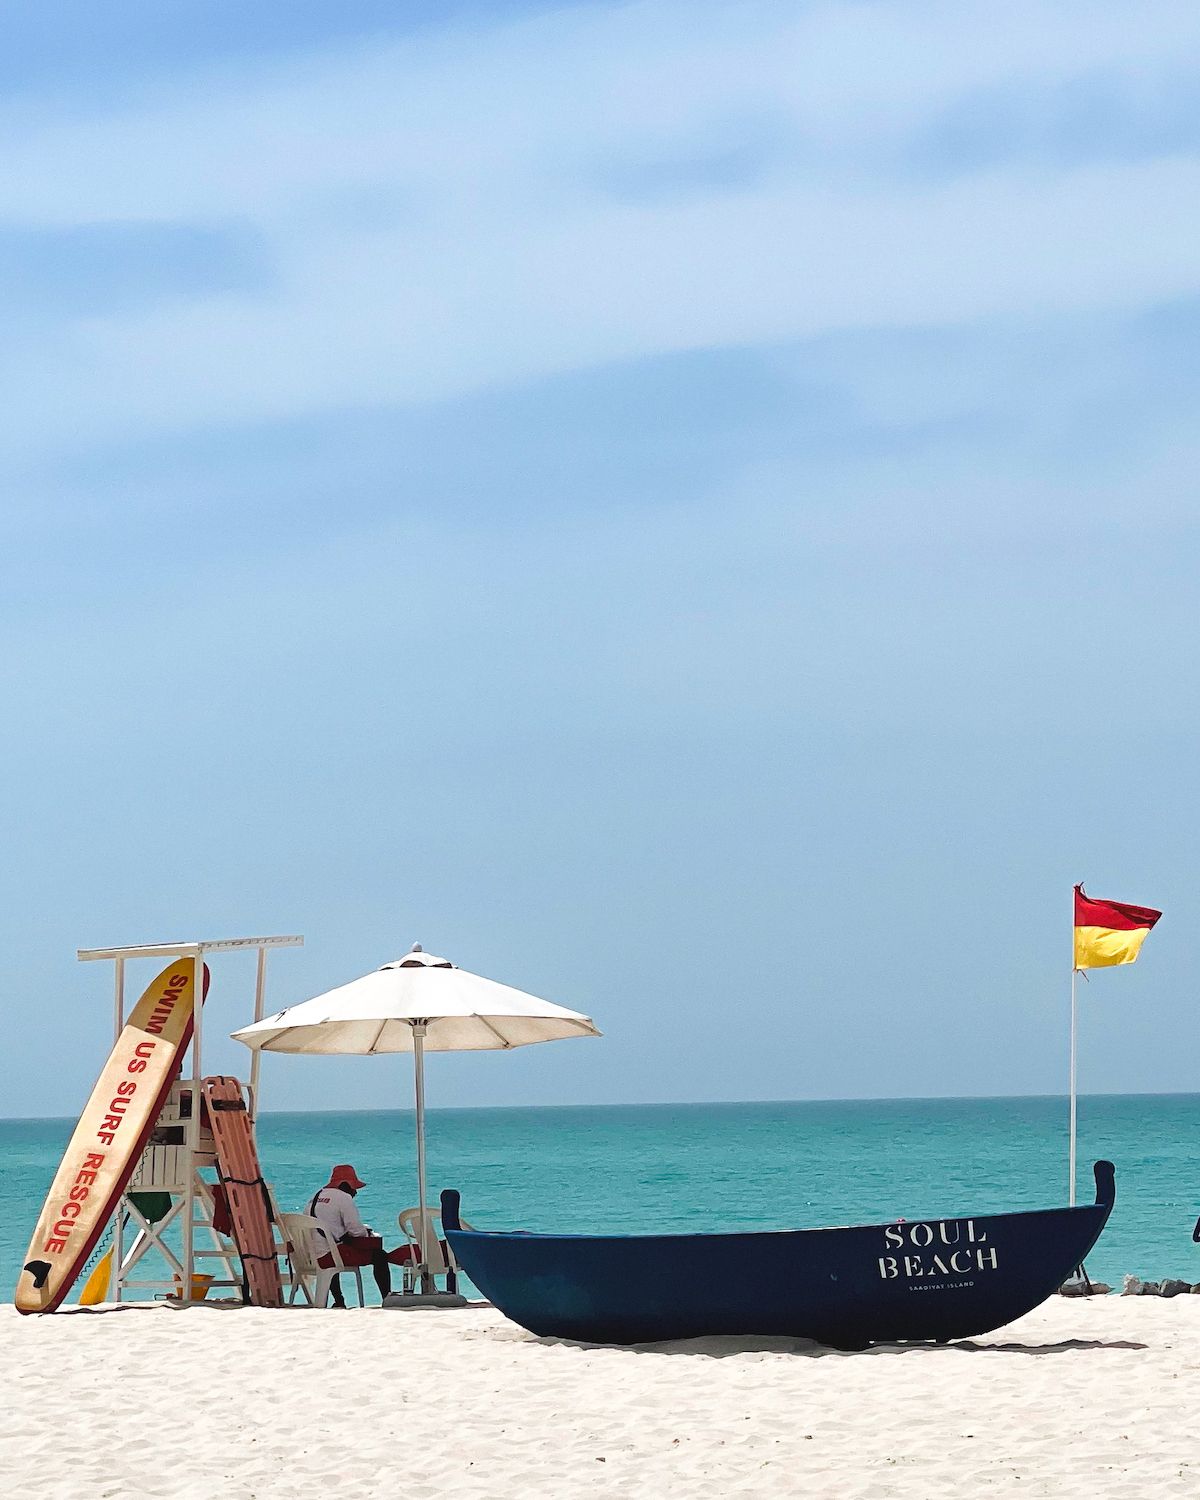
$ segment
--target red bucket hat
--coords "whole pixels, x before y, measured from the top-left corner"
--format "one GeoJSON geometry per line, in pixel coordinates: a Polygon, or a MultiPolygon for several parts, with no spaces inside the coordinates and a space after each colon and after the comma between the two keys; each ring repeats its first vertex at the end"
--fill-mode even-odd
{"type": "Polygon", "coordinates": [[[332,1169],[327,1186],[332,1187],[348,1186],[357,1190],[363,1188],[366,1184],[360,1179],[352,1166],[348,1164],[339,1164],[332,1169]]]}

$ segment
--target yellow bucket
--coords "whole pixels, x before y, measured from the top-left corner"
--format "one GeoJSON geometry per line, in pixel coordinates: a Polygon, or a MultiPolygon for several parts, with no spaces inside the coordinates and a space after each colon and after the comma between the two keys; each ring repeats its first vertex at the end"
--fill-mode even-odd
{"type": "MultiPolygon", "coordinates": [[[[201,1273],[193,1273],[192,1280],[191,1301],[201,1301],[205,1299],[211,1285],[215,1278],[213,1276],[201,1273]]],[[[174,1275],[174,1282],[176,1290],[175,1296],[180,1297],[182,1289],[182,1278],[178,1275],[174,1275]]]]}

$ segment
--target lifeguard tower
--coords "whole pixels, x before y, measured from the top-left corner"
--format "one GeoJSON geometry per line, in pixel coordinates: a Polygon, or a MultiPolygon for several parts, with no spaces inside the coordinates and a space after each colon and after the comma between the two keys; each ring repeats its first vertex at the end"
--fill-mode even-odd
{"type": "MultiPolygon", "coordinates": [[[[195,1006],[193,1035],[184,1071],[171,1089],[150,1140],[112,1218],[112,1255],[109,1300],[121,1301],[125,1291],[164,1292],[190,1298],[201,1260],[215,1267],[211,1286],[241,1288],[236,1246],[215,1226],[213,1190],[201,1171],[216,1164],[214,1137],[202,1126],[201,1095],[205,1003],[195,1006]],[[146,1279],[135,1274],[149,1251],[156,1251],[166,1264],[169,1279],[146,1279]],[[127,1224],[135,1231],[126,1241],[127,1224]]],[[[253,1002],[255,1021],[264,1016],[267,954],[273,948],[302,946],[303,936],[288,935],[77,950],[78,960],[114,962],[114,1041],[120,1037],[125,1021],[126,962],[143,958],[165,963],[178,958],[194,958],[199,975],[209,956],[255,951],[257,956],[253,1002]]],[[[258,1113],[260,1056],[255,1050],[250,1064],[249,1107],[252,1124],[258,1113]]]]}

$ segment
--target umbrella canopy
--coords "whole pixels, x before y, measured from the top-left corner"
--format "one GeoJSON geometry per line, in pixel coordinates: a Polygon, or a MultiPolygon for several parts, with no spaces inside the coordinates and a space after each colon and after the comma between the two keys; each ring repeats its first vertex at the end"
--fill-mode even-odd
{"type": "Polygon", "coordinates": [[[416,1048],[415,1025],[424,1023],[424,1051],[461,1051],[503,1049],[575,1036],[600,1034],[590,1018],[452,965],[449,961],[425,953],[418,947],[405,957],[353,981],[233,1033],[234,1037],[252,1048],[290,1053],[336,1055],[412,1052],[416,1048]]]}
{"type": "Polygon", "coordinates": [[[429,1259],[425,1153],[424,1052],[502,1049],[577,1036],[601,1035],[590,1018],[457,967],[414,946],[410,954],[356,980],[232,1033],[233,1037],[255,1050],[316,1055],[359,1055],[412,1052],[414,1057],[422,1286],[428,1285],[425,1264],[429,1259]]]}

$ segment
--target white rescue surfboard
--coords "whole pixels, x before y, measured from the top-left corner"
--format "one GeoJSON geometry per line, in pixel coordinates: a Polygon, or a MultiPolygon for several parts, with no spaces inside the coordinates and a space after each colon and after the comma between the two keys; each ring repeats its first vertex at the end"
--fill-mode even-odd
{"type": "Polygon", "coordinates": [[[158,975],[135,1005],[84,1108],[48,1194],[18,1280],[14,1300],[20,1313],[52,1312],[61,1305],[84,1266],[137,1166],[192,1036],[196,998],[195,958],[178,958],[158,975]]]}

